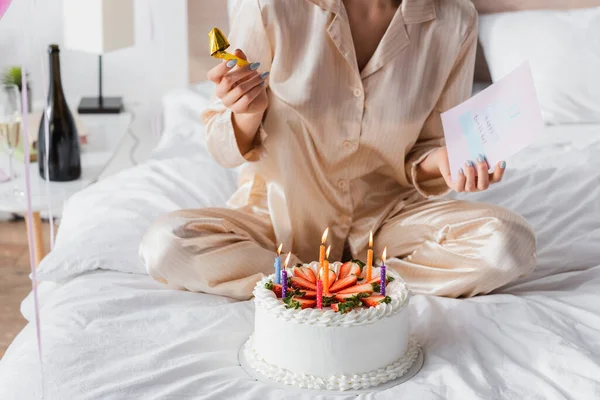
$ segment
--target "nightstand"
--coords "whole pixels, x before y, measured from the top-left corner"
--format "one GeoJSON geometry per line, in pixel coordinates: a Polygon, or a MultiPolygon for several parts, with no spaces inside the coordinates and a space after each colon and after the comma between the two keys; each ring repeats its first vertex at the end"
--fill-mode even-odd
{"type": "MultiPolygon", "coordinates": [[[[68,182],[48,182],[48,188],[49,196],[46,196],[46,182],[40,177],[37,162],[30,163],[30,170],[32,208],[34,212],[32,221],[27,220],[28,229],[33,229],[34,243],[29,244],[34,247],[36,266],[45,257],[40,213],[46,212],[50,204],[53,216],[60,214],[65,201],[75,193],[95,182],[102,174],[111,161],[130,128],[132,117],[131,113],[125,112],[120,114],[104,115],[77,115],[78,120],[85,126],[87,133],[87,143],[81,146],[81,154],[82,174],[79,180],[68,182]]],[[[17,164],[16,168],[17,176],[16,180],[3,183],[0,183],[0,211],[17,214],[26,214],[27,208],[25,196],[13,196],[13,187],[25,190],[25,178],[22,164],[17,164]]],[[[29,134],[37,135],[37,131],[29,134]]]]}

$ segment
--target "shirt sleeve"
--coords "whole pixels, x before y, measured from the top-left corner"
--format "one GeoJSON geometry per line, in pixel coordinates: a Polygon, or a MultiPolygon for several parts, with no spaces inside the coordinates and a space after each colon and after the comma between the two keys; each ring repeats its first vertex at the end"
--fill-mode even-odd
{"type": "MultiPolygon", "coordinates": [[[[266,137],[266,133],[261,125],[255,139],[254,148],[245,154],[241,153],[236,139],[232,121],[232,112],[218,99],[214,97],[211,104],[201,115],[201,119],[206,129],[206,142],[209,153],[222,166],[228,168],[236,167],[247,161],[255,161],[259,159],[263,151],[262,144],[266,137]]],[[[236,49],[241,49],[246,54],[249,62],[260,62],[259,71],[269,71],[271,67],[273,54],[259,0],[243,0],[238,2],[233,19],[228,39],[231,45],[228,51],[232,52],[236,49]]],[[[268,80],[264,83],[268,86],[268,80]]]]}
{"type": "Polygon", "coordinates": [[[419,179],[417,166],[431,153],[445,145],[443,130],[441,119],[441,113],[463,102],[471,96],[472,90],[477,41],[477,18],[475,17],[462,44],[459,54],[440,97],[434,109],[426,120],[416,143],[407,155],[406,170],[409,180],[421,195],[427,198],[442,196],[450,191],[443,178],[439,178],[426,181],[419,179]]]}

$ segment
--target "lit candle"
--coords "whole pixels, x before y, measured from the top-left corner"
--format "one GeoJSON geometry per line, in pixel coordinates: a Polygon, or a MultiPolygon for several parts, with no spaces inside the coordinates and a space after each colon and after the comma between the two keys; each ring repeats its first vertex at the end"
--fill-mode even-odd
{"type": "Polygon", "coordinates": [[[330,285],[329,278],[329,264],[328,259],[330,252],[331,246],[328,246],[323,264],[323,278],[324,292],[329,295],[329,289],[330,285]]]}
{"type": "Polygon", "coordinates": [[[385,264],[386,260],[386,253],[387,249],[385,246],[382,256],[382,265],[380,269],[380,292],[382,296],[386,296],[386,268],[385,264]]]}
{"type": "Polygon", "coordinates": [[[366,280],[367,282],[371,281],[372,275],[373,254],[373,249],[372,251],[373,243],[373,234],[371,230],[369,240],[369,246],[367,256],[367,261],[366,280]]]}
{"type": "Polygon", "coordinates": [[[329,228],[327,227],[322,236],[321,247],[320,245],[319,263],[319,267],[322,268],[325,257],[325,244],[328,234],[328,230],[329,228]]]}
{"type": "Polygon", "coordinates": [[[317,295],[316,293],[317,307],[318,309],[322,309],[324,307],[322,306],[323,300],[323,283],[321,279],[318,279],[317,282],[317,295]]]}
{"type": "Polygon", "coordinates": [[[277,284],[281,284],[281,261],[280,256],[282,249],[283,244],[280,244],[277,250],[277,255],[275,259],[274,265],[275,271],[275,283],[277,284]]]}
{"type": "Polygon", "coordinates": [[[281,272],[281,276],[282,294],[282,298],[285,298],[287,295],[287,288],[288,290],[287,283],[287,273],[286,269],[290,259],[291,253],[291,251],[286,258],[283,269],[281,272]]]}

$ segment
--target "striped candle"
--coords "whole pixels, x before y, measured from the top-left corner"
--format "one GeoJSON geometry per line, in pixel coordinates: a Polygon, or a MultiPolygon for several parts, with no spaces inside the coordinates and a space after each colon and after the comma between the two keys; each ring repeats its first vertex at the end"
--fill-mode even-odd
{"type": "Polygon", "coordinates": [[[274,262],[275,274],[275,283],[277,284],[281,284],[281,260],[280,256],[283,244],[280,244],[277,251],[277,255],[274,262]]]}
{"type": "Polygon", "coordinates": [[[290,260],[291,252],[289,252],[285,260],[284,264],[283,269],[281,273],[282,297],[284,300],[287,295],[287,288],[288,290],[287,283],[287,273],[286,269],[290,260]]]}
{"type": "Polygon", "coordinates": [[[384,248],[383,254],[382,257],[382,264],[380,270],[380,294],[384,296],[386,296],[386,281],[387,283],[386,274],[386,268],[385,264],[386,260],[386,252],[387,248],[384,248]]]}
{"type": "Polygon", "coordinates": [[[284,268],[281,272],[281,276],[282,294],[282,298],[285,298],[287,295],[287,272],[284,268]]]}
{"type": "Polygon", "coordinates": [[[317,292],[316,296],[317,306],[318,309],[322,309],[323,307],[323,283],[321,279],[320,278],[317,282],[317,292]]]}

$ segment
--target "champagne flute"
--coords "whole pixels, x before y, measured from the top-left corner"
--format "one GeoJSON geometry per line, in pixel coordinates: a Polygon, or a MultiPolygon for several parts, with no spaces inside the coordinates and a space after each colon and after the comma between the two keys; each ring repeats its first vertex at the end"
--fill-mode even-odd
{"type": "MultiPolygon", "coordinates": [[[[17,85],[0,85],[0,144],[5,148],[8,155],[9,162],[8,175],[8,179],[13,181],[13,186],[16,177],[14,169],[14,152],[21,140],[21,107],[19,90],[17,85]]],[[[17,193],[21,191],[15,187],[13,192],[17,193]]]]}

